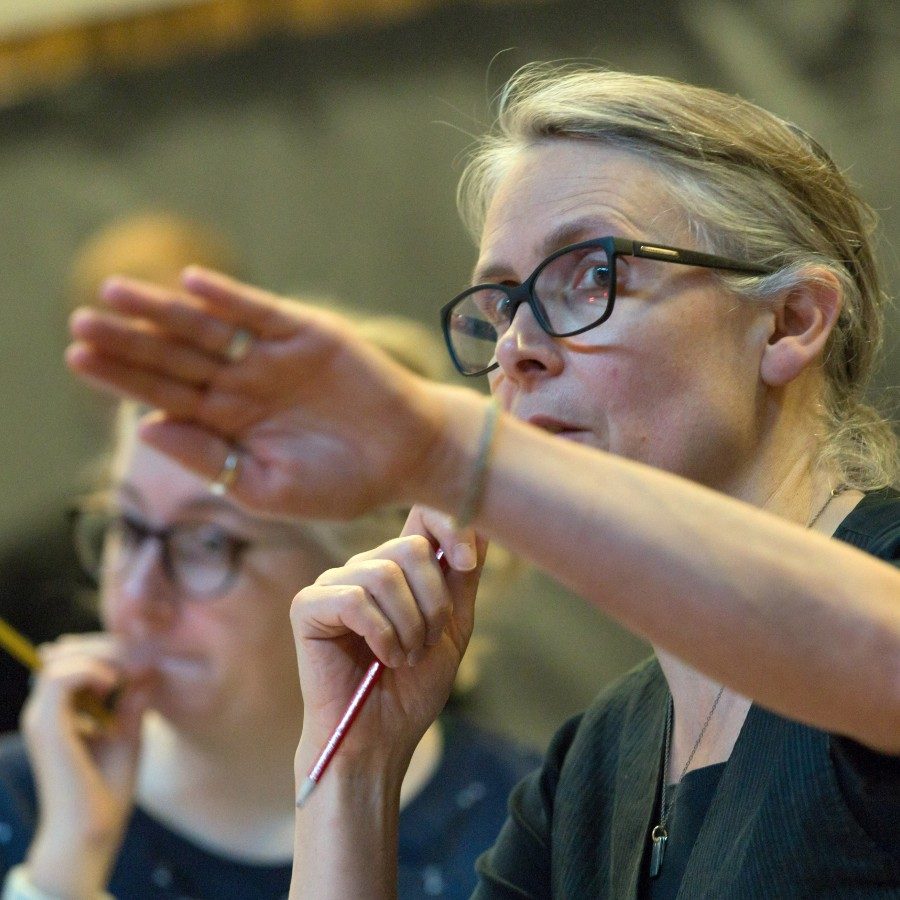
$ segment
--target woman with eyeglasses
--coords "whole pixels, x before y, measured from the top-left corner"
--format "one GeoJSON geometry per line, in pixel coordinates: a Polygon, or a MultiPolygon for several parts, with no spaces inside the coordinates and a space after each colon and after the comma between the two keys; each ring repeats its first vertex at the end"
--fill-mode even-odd
{"type": "MultiPolygon", "coordinates": [[[[24,860],[7,878],[3,897],[95,897],[108,890],[115,897],[274,898],[287,896],[290,881],[294,817],[292,766],[303,714],[295,650],[287,614],[295,590],[353,554],[398,533],[405,517],[394,508],[349,522],[299,521],[252,514],[137,437],[138,406],[121,406],[106,490],[79,504],[75,525],[76,544],[86,568],[98,577],[104,634],[70,636],[42,648],[43,665],[23,715],[23,736],[0,741],[0,876],[24,860]],[[110,711],[98,721],[79,710],[85,691],[107,702],[110,711]]],[[[487,847],[505,817],[506,797],[513,784],[539,764],[539,754],[474,726],[461,715],[449,713],[427,731],[415,752],[403,789],[401,896],[467,897],[474,884],[474,858],[487,847]]],[[[426,328],[403,319],[375,318],[362,322],[370,337],[419,372],[438,375],[441,350],[426,328]]]]}
{"type": "Polygon", "coordinates": [[[498,842],[480,861],[477,897],[900,897],[900,861],[894,839],[900,809],[900,507],[896,434],[862,396],[875,363],[886,299],[878,281],[869,211],[822,149],[798,128],[739,98],[662,79],[609,71],[525,69],[502,94],[498,126],[479,146],[460,193],[481,250],[471,285],[443,310],[444,337],[460,372],[487,375],[496,407],[475,392],[423,384],[376,352],[348,324],[206,271],[184,273],[185,297],[119,279],[104,291],[115,314],[78,313],[68,360],[73,370],[100,386],[131,394],[164,411],[141,425],[143,438],[258,509],[314,515],[327,503],[348,516],[388,501],[418,501],[401,537],[300,590],[291,611],[306,706],[294,771],[299,789],[372,654],[388,667],[343,744],[297,814],[293,897],[386,897],[394,892],[398,803],[405,764],[441,705],[466,646],[484,537],[499,538],[654,644],[655,655],[560,730],[540,771],[515,788],[498,842]],[[439,545],[450,570],[433,559],[439,545]]]}

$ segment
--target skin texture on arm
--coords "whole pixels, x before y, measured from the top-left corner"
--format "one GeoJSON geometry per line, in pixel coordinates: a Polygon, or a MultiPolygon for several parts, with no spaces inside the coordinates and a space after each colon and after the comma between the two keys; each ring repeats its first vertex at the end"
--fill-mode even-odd
{"type": "Polygon", "coordinates": [[[789,717],[851,737],[875,749],[900,754],[900,571],[849,546],[662,471],[606,454],[601,455],[504,417],[495,441],[478,527],[547,571],[631,629],[739,693],[789,717]]]}

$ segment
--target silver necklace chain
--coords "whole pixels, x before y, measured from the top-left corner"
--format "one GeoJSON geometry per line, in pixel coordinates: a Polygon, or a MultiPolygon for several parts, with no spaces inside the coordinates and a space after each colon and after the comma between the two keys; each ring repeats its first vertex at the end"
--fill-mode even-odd
{"type": "MultiPolygon", "coordinates": [[[[664,829],[670,806],[666,801],[666,783],[669,764],[671,737],[671,728],[673,713],[673,701],[670,695],[666,713],[664,755],[660,797],[660,818],[659,825],[664,829]]],[[[715,697],[713,703],[696,739],[676,783],[676,791],[689,768],[705,734],[725,690],[725,686],[721,685],[715,697]]]]}
{"type": "MultiPolygon", "coordinates": [[[[668,834],[665,826],[671,808],[674,804],[681,783],[701,743],[725,690],[723,684],[718,691],[708,714],[702,726],[679,776],[671,802],[667,802],[666,789],[671,743],[671,733],[673,714],[673,700],[670,694],[667,706],[664,735],[664,751],[659,804],[660,812],[658,824],[651,830],[651,853],[650,874],[651,878],[656,877],[661,867],[668,834]]],[[[842,484],[832,489],[828,497],[806,525],[807,530],[812,528],[816,523],[835,497],[844,492],[848,488],[842,484]]]]}
{"type": "Polygon", "coordinates": [[[806,526],[807,529],[812,529],[818,520],[830,504],[833,499],[843,493],[848,489],[846,485],[840,485],[832,489],[828,497],[819,509],[812,517],[806,526]]]}

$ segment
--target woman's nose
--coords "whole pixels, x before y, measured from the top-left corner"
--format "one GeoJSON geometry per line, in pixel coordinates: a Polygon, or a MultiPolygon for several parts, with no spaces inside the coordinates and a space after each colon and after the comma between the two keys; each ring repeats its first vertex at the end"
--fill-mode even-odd
{"type": "Polygon", "coordinates": [[[156,539],[146,539],[127,557],[119,560],[104,573],[102,588],[104,609],[110,627],[118,631],[157,629],[166,627],[177,613],[177,598],[175,589],[165,569],[162,543],[156,539]]]}
{"type": "Polygon", "coordinates": [[[515,380],[526,380],[548,375],[557,375],[562,366],[562,349],[557,340],[545,332],[537,321],[531,308],[527,303],[522,303],[517,309],[509,326],[498,342],[496,353],[497,363],[505,375],[515,380]]]}

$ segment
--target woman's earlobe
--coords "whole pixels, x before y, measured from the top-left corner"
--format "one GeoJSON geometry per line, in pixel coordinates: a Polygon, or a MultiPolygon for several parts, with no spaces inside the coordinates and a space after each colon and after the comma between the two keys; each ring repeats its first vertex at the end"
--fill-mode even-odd
{"type": "Polygon", "coordinates": [[[775,326],[761,359],[760,371],[763,382],[773,387],[781,387],[795,379],[823,353],[829,336],[838,319],[842,304],[842,292],[837,278],[829,270],[816,270],[810,277],[791,288],[774,308],[775,326]]]}

